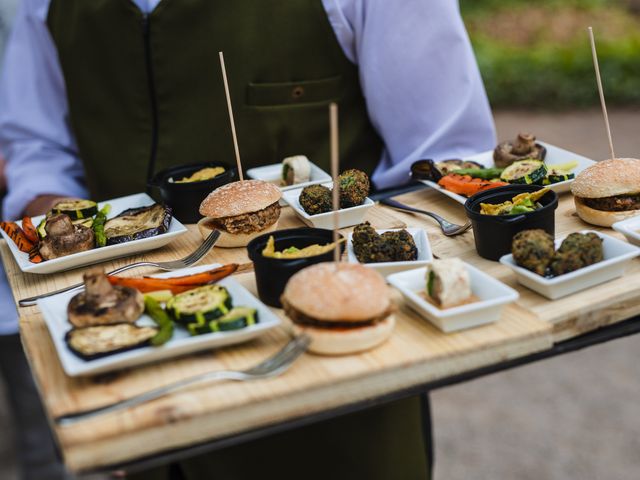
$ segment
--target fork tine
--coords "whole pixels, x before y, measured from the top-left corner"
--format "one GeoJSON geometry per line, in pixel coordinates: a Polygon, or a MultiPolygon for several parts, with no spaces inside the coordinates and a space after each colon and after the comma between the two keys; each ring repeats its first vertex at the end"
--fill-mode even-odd
{"type": "Polygon", "coordinates": [[[220,231],[214,230],[196,250],[181,260],[185,265],[189,266],[193,264],[205,256],[216,242],[220,235],[220,231]]]}
{"type": "Polygon", "coordinates": [[[291,356],[293,361],[301,353],[305,351],[311,339],[306,335],[301,335],[296,337],[295,337],[279,351],[274,355],[257,365],[245,371],[245,373],[252,374],[262,374],[268,372],[282,364],[286,363],[291,356]]]}

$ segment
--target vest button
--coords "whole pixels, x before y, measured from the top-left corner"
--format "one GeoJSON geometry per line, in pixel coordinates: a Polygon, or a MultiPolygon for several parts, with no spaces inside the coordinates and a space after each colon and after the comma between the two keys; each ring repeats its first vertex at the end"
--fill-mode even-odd
{"type": "Polygon", "coordinates": [[[296,100],[300,98],[304,95],[304,88],[301,86],[297,86],[292,89],[291,95],[294,100],[296,100]]]}

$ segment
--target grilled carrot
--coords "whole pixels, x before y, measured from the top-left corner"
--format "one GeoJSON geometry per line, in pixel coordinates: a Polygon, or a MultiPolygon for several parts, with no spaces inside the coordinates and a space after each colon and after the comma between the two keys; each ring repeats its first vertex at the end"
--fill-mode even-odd
{"type": "Polygon", "coordinates": [[[34,244],[29,240],[21,228],[14,222],[0,222],[0,228],[6,232],[9,236],[15,243],[20,251],[28,253],[34,248],[34,244]]]}
{"type": "Polygon", "coordinates": [[[237,264],[230,264],[210,271],[187,276],[171,278],[137,277],[128,277],[108,276],[109,282],[113,285],[125,286],[134,288],[144,293],[161,290],[170,290],[175,294],[184,292],[200,286],[216,282],[232,274],[238,268],[237,264]]]}
{"type": "MultiPolygon", "coordinates": [[[[238,264],[228,264],[212,270],[200,273],[185,276],[162,279],[173,285],[179,285],[198,286],[206,284],[214,283],[234,273],[238,268],[238,264]]],[[[153,277],[142,277],[146,279],[153,277]]]]}
{"type": "Polygon", "coordinates": [[[25,216],[22,221],[22,229],[28,240],[37,245],[39,238],[36,228],[33,224],[31,218],[27,216],[25,216]]]}
{"type": "Polygon", "coordinates": [[[43,257],[40,254],[38,249],[35,245],[34,247],[29,253],[29,258],[30,262],[35,263],[40,263],[43,261],[43,257]]]}

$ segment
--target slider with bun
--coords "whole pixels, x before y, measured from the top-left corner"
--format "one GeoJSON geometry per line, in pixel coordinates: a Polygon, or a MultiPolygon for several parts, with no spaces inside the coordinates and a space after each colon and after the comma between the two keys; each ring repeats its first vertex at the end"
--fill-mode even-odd
{"type": "Polygon", "coordinates": [[[281,299],[284,310],[293,323],[293,329],[296,334],[304,332],[311,337],[310,351],[317,354],[330,355],[340,355],[356,353],[370,349],[383,343],[391,334],[395,324],[394,310],[389,290],[383,277],[374,270],[358,264],[337,264],[328,262],[313,265],[302,270],[293,275],[287,284],[281,299]]]}
{"type": "Polygon", "coordinates": [[[212,192],[201,202],[199,213],[205,217],[198,222],[198,228],[205,239],[215,229],[219,230],[221,234],[216,246],[233,248],[246,246],[253,238],[276,229],[281,209],[279,203],[281,192],[277,186],[258,180],[243,180],[223,185],[212,192]]]}
{"type": "Polygon", "coordinates": [[[640,160],[631,158],[618,158],[601,161],[587,168],[577,176],[571,187],[578,216],[587,223],[600,226],[609,227],[614,223],[640,214],[640,160]]]}

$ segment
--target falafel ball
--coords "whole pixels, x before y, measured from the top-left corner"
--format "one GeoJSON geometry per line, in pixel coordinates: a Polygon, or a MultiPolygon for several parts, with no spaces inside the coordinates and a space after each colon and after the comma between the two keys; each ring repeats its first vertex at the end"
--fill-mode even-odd
{"type": "Polygon", "coordinates": [[[403,230],[383,232],[381,238],[387,243],[391,245],[394,251],[394,261],[412,261],[417,260],[418,254],[418,250],[413,237],[408,231],[403,229],[403,230]]]}
{"type": "Polygon", "coordinates": [[[589,233],[585,234],[579,233],[572,233],[565,238],[555,255],[550,263],[550,270],[553,275],[556,276],[571,272],[588,266],[594,264],[603,260],[603,254],[602,239],[594,233],[589,233]]]}
{"type": "Polygon", "coordinates": [[[347,208],[362,205],[369,194],[370,190],[370,183],[369,178],[365,172],[355,169],[351,169],[345,171],[339,175],[338,180],[340,188],[340,208],[347,208]]]}
{"type": "Polygon", "coordinates": [[[518,232],[514,237],[512,243],[512,253],[514,260],[518,265],[542,276],[546,274],[547,269],[555,253],[554,240],[552,236],[542,229],[534,229],[518,232]]]}
{"type": "Polygon", "coordinates": [[[416,260],[418,251],[413,238],[406,230],[384,232],[382,235],[378,234],[368,221],[354,227],[352,242],[355,254],[359,262],[364,263],[375,263],[386,262],[407,261],[416,260]]]}
{"type": "Polygon", "coordinates": [[[310,215],[315,215],[332,211],[332,192],[328,187],[316,184],[305,187],[300,194],[299,199],[300,204],[306,213],[310,215]]]}

